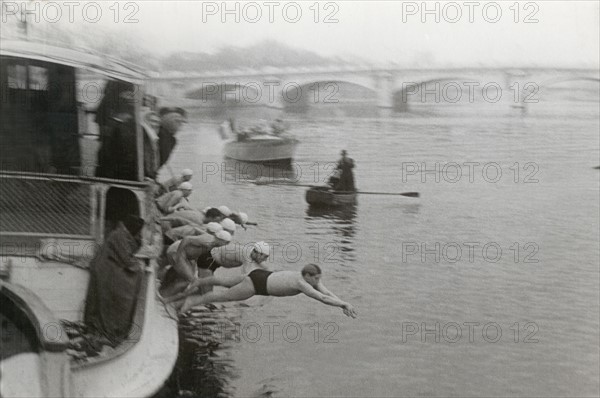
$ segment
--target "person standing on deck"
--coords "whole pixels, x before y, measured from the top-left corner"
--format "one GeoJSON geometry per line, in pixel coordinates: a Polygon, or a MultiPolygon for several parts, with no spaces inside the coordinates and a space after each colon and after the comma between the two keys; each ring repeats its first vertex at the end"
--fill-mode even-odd
{"type": "Polygon", "coordinates": [[[353,159],[346,156],[347,154],[346,150],[341,150],[341,158],[338,162],[336,169],[340,171],[339,182],[333,187],[337,191],[356,191],[353,173],[354,163],[353,159]]]}
{"type": "Polygon", "coordinates": [[[168,160],[173,150],[177,143],[176,134],[186,122],[187,114],[183,108],[161,108],[159,112],[161,119],[161,126],[158,133],[159,141],[160,166],[164,165],[168,160]]]}
{"type": "Polygon", "coordinates": [[[144,131],[144,138],[143,142],[144,150],[144,176],[153,180],[156,180],[158,170],[160,167],[160,156],[158,144],[159,139],[157,134],[160,128],[161,120],[158,114],[152,111],[149,111],[143,115],[141,124],[144,131]]]}
{"type": "Polygon", "coordinates": [[[98,167],[96,171],[96,176],[106,178],[134,181],[138,180],[137,171],[137,132],[134,112],[135,94],[131,91],[123,91],[118,94],[118,100],[116,109],[109,117],[104,119],[107,123],[103,127],[104,132],[101,138],[101,145],[98,154],[98,167]]]}

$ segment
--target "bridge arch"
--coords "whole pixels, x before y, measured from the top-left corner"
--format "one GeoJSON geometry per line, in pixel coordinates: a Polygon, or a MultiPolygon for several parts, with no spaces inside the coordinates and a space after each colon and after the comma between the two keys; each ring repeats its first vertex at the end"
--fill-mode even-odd
{"type": "Polygon", "coordinates": [[[317,79],[307,80],[300,83],[287,84],[287,89],[282,90],[282,103],[286,112],[297,113],[304,113],[308,112],[311,106],[319,105],[328,109],[331,107],[346,107],[371,105],[376,106],[377,100],[377,93],[374,88],[352,81],[337,79],[322,79],[317,79]]]}
{"type": "Polygon", "coordinates": [[[394,112],[408,112],[410,109],[409,104],[411,99],[423,103],[441,103],[439,102],[457,103],[461,101],[465,95],[471,96],[476,88],[481,89],[480,84],[476,78],[453,76],[437,77],[428,78],[415,82],[403,82],[401,86],[392,90],[392,108],[394,112]],[[430,99],[432,95],[435,99],[430,99]],[[445,83],[442,87],[441,83],[445,83]],[[471,82],[476,84],[470,84],[471,82]]]}

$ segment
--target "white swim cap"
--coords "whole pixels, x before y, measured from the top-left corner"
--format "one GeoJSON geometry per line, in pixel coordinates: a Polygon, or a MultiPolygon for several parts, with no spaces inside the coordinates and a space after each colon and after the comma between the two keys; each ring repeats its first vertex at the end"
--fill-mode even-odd
{"type": "Polygon", "coordinates": [[[182,182],[178,187],[179,190],[192,190],[193,188],[192,184],[188,182],[182,182]]]}
{"type": "Polygon", "coordinates": [[[231,242],[232,238],[231,234],[229,232],[222,230],[218,232],[215,234],[216,238],[223,240],[227,242],[231,242]]]}
{"type": "Polygon", "coordinates": [[[193,175],[193,171],[190,169],[185,169],[183,170],[182,171],[182,176],[191,176],[193,175]]]}
{"type": "Polygon", "coordinates": [[[206,228],[209,233],[215,234],[218,232],[223,230],[223,226],[221,226],[221,224],[215,222],[211,222],[207,224],[206,228]]]}
{"type": "Polygon", "coordinates": [[[228,207],[223,205],[224,206],[220,206],[217,208],[225,217],[229,217],[232,213],[232,212],[228,207]]]}
{"type": "Polygon", "coordinates": [[[235,232],[236,228],[235,224],[231,219],[227,218],[223,220],[222,220],[220,224],[224,230],[231,232],[235,232]]]}
{"type": "Polygon", "coordinates": [[[264,254],[269,255],[270,253],[270,247],[266,242],[262,241],[258,242],[256,242],[253,247],[253,250],[260,254],[264,254]]]}
{"type": "Polygon", "coordinates": [[[247,214],[243,212],[239,212],[239,214],[242,224],[244,224],[248,222],[248,216],[247,214]]]}

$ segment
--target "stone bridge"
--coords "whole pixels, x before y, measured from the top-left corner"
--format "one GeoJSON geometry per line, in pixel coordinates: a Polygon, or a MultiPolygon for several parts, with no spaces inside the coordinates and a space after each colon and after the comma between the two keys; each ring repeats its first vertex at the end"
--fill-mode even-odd
{"type": "Polygon", "coordinates": [[[246,106],[259,105],[282,109],[293,107],[324,106],[335,104],[370,103],[379,108],[390,109],[396,112],[408,111],[410,103],[454,103],[484,99],[486,102],[507,104],[512,107],[525,109],[528,103],[536,102],[545,89],[552,86],[590,82],[590,86],[600,82],[600,72],[596,69],[495,68],[400,69],[387,67],[383,68],[368,66],[336,66],[330,67],[296,68],[280,68],[266,67],[259,70],[249,69],[192,73],[169,72],[153,77],[150,82],[150,93],[162,97],[194,99],[207,106],[246,106]]]}

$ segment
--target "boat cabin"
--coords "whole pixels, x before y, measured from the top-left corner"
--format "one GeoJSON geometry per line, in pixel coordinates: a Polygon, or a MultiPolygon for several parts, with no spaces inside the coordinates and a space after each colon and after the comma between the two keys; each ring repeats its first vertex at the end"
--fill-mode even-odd
{"type": "Polygon", "coordinates": [[[71,348],[63,322],[82,322],[89,279],[89,263],[107,235],[130,213],[146,220],[143,239],[146,246],[155,248],[163,242],[157,236],[151,183],[144,182],[144,140],[141,119],[142,112],[156,107],[156,102],[144,93],[145,73],[132,65],[103,56],[26,41],[3,41],[0,47],[0,230],[0,315],[3,342],[0,356],[2,396],[144,396],[153,394],[169,375],[177,355],[177,325],[155,302],[154,256],[148,255],[139,257],[146,268],[135,311],[131,338],[105,355],[86,361],[76,361],[66,353],[71,348]],[[32,378],[23,384],[21,374],[32,378]]]}

